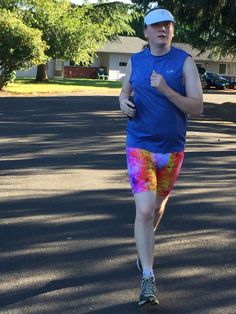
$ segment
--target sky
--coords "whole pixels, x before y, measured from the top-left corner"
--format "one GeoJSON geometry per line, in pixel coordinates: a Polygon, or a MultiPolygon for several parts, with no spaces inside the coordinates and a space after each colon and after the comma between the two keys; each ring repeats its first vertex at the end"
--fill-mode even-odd
{"type": "MultiPolygon", "coordinates": [[[[132,2],[129,0],[108,0],[108,2],[121,1],[119,2],[130,3],[132,2]]],[[[76,4],[82,4],[83,2],[83,0],[69,0],[72,2],[76,4]]],[[[88,0],[88,2],[92,3],[96,3],[98,1],[96,0],[88,0]]]]}

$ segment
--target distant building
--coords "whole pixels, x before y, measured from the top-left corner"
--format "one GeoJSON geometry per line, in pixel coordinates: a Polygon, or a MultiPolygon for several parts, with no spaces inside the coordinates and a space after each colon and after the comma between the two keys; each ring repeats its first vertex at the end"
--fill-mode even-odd
{"type": "MultiPolygon", "coordinates": [[[[141,50],[146,43],[147,42],[137,37],[120,36],[115,40],[107,42],[104,46],[98,49],[97,53],[97,57],[91,67],[75,66],[70,66],[69,61],[53,60],[48,63],[48,71],[49,77],[68,77],[75,78],[73,77],[96,78],[97,76],[98,68],[103,68],[108,76],[108,80],[122,80],[125,74],[125,69],[128,61],[131,55],[141,50]]],[[[173,43],[174,46],[186,50],[191,54],[197,65],[204,67],[208,71],[214,72],[228,76],[236,76],[236,58],[229,56],[216,60],[216,58],[210,56],[210,51],[200,55],[198,50],[192,48],[191,45],[179,43],[173,43]]],[[[17,77],[31,77],[36,75],[36,69],[35,67],[27,71],[17,71],[17,77]]]]}
{"type": "Polygon", "coordinates": [[[195,49],[193,49],[191,45],[180,43],[173,43],[173,45],[186,51],[190,53],[192,56],[196,64],[203,67],[208,71],[211,72],[215,72],[222,75],[231,76],[236,76],[236,60],[233,56],[229,56],[223,57],[218,60],[213,56],[210,57],[210,53],[211,52],[207,51],[199,56],[199,50],[195,49]]]}
{"type": "Polygon", "coordinates": [[[117,40],[108,42],[102,47],[98,50],[97,54],[97,58],[93,65],[99,67],[104,67],[107,71],[110,80],[121,80],[124,76],[127,63],[131,55],[139,51],[141,51],[146,43],[147,42],[137,37],[131,37],[119,36],[117,40]]]}

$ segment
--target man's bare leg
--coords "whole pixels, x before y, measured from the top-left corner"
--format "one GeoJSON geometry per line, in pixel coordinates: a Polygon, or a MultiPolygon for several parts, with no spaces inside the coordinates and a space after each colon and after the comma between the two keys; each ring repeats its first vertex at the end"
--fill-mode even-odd
{"type": "Polygon", "coordinates": [[[135,239],[139,257],[142,264],[143,270],[152,270],[153,266],[154,242],[154,232],[153,227],[154,217],[154,213],[156,205],[156,193],[150,191],[138,193],[134,195],[136,207],[135,230],[134,229],[135,235],[135,239]]]}
{"type": "Polygon", "coordinates": [[[168,200],[169,196],[163,196],[157,195],[156,198],[156,206],[154,214],[154,219],[153,224],[154,232],[156,231],[157,227],[158,227],[162,217],[164,213],[165,207],[168,200]]]}

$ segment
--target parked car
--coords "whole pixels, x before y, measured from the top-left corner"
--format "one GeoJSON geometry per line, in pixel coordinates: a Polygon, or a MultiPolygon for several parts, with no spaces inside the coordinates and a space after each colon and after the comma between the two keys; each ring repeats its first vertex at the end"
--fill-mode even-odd
{"type": "Polygon", "coordinates": [[[216,73],[212,72],[205,72],[205,74],[203,75],[207,84],[207,88],[215,87],[216,88],[220,89],[229,88],[230,83],[227,79],[216,73]]]}
{"type": "Polygon", "coordinates": [[[201,82],[202,88],[204,89],[208,88],[208,84],[206,80],[205,73],[206,71],[204,67],[198,66],[197,66],[199,74],[199,75],[201,82]]]}
{"type": "Polygon", "coordinates": [[[222,76],[229,81],[229,88],[234,89],[236,85],[236,77],[230,76],[222,76]]]}

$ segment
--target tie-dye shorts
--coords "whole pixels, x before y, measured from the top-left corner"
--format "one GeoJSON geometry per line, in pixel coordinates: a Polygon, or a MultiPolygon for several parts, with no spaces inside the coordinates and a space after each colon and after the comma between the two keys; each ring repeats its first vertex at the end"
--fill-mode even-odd
{"type": "Polygon", "coordinates": [[[126,151],[128,170],[128,174],[132,190],[134,194],[141,192],[152,191],[158,192],[157,193],[162,196],[167,196],[171,192],[178,177],[180,171],[184,156],[184,151],[171,153],[162,154],[158,153],[153,153],[143,149],[126,147],[126,151]]]}

